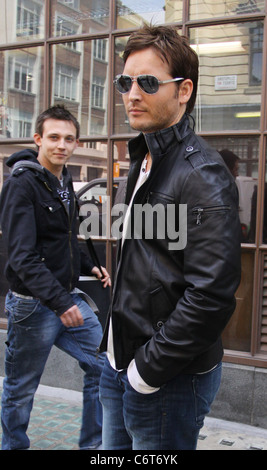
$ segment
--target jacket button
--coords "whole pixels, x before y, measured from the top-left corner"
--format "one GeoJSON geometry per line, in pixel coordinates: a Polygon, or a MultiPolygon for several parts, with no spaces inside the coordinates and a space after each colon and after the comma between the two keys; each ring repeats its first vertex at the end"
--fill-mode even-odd
{"type": "Polygon", "coordinates": [[[156,327],[157,325],[158,330],[159,329],[163,326],[163,321],[158,321],[156,327]]]}

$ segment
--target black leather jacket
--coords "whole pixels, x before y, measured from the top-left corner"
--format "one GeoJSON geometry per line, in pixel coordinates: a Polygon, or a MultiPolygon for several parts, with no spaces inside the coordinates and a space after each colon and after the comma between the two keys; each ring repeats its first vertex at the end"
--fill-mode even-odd
{"type": "MultiPolygon", "coordinates": [[[[134,204],[160,204],[167,211],[168,204],[174,204],[176,209],[176,219],[179,220],[179,204],[187,204],[187,243],[183,249],[170,249],[171,238],[158,239],[156,235],[151,239],[145,239],[144,229],[141,237],[126,239],[118,255],[118,266],[114,289],[111,311],[116,365],[118,369],[125,369],[134,357],[140,375],[147,384],[154,387],[160,386],[180,373],[199,373],[209,370],[222,359],[223,351],[220,336],[235,308],[235,293],[240,281],[240,223],[238,213],[238,191],[234,180],[218,153],[210,148],[201,138],[197,137],[189,126],[188,116],[184,116],[179,124],[155,133],[140,135],[129,142],[131,162],[126,193],[126,205],[130,201],[139,173],[142,160],[149,149],[153,162],[149,177],[135,195],[134,204]]],[[[108,328],[106,328],[100,350],[105,350],[108,328]]],[[[132,223],[134,210],[132,206],[132,223]]]]}
{"type": "Polygon", "coordinates": [[[40,165],[36,158],[37,152],[30,150],[25,150],[12,155],[6,163],[10,166],[16,165],[17,167],[5,183],[1,193],[0,205],[1,225],[8,253],[8,262],[6,268],[6,276],[12,290],[20,294],[32,296],[40,299],[42,303],[59,315],[63,313],[74,304],[69,292],[77,285],[80,273],[89,274],[93,266],[91,259],[85,255],[81,256],[77,238],[76,205],[71,178],[65,168],[65,177],[70,196],[69,212],[67,211],[57,191],[58,182],[55,176],[40,165]]]}

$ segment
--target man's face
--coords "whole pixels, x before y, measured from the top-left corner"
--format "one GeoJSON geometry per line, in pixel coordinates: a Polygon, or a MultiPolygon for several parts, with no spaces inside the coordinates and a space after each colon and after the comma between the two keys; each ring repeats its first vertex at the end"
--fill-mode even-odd
{"type": "Polygon", "coordinates": [[[47,119],[43,125],[43,135],[35,134],[34,139],[39,148],[38,161],[46,168],[53,173],[54,173],[63,168],[63,167],[72,155],[78,143],[78,139],[76,137],[76,129],[74,125],[71,121],[64,121],[53,119],[47,119]]]}
{"type": "MultiPolygon", "coordinates": [[[[123,94],[123,101],[130,124],[133,129],[146,133],[153,132],[169,127],[179,122],[186,109],[186,103],[181,97],[181,89],[185,86],[183,81],[178,90],[176,82],[169,83],[160,85],[158,91],[154,94],[150,95],[141,90],[135,80],[131,89],[128,93],[123,94]]],[[[166,80],[176,78],[170,75],[169,66],[162,58],[158,56],[152,48],[150,48],[130,54],[126,62],[122,73],[134,77],[144,74],[148,74],[153,75],[160,80],[166,80]]]]}

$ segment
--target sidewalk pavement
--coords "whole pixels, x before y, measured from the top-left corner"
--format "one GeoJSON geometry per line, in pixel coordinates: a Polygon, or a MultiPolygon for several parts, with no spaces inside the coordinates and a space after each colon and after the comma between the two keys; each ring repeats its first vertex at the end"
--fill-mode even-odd
{"type": "MultiPolygon", "coordinates": [[[[31,450],[78,450],[78,443],[82,409],[82,393],[69,390],[50,387],[40,385],[35,396],[34,404],[29,425],[28,434],[31,441],[31,450]]],[[[218,419],[207,417],[204,426],[201,430],[198,443],[198,450],[267,450],[267,429],[264,429],[218,419]]],[[[2,391],[1,382],[0,380],[0,396],[2,391]]],[[[1,439],[1,428],[0,430],[0,441],[1,439]]]]}

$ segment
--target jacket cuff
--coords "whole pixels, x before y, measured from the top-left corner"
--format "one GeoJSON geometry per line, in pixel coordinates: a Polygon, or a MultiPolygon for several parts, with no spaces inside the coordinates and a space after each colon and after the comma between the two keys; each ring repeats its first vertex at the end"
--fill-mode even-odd
{"type": "Polygon", "coordinates": [[[64,313],[70,308],[76,304],[74,303],[72,297],[67,293],[66,292],[66,296],[59,298],[52,302],[46,303],[46,306],[54,312],[57,316],[61,316],[64,313]]]}

